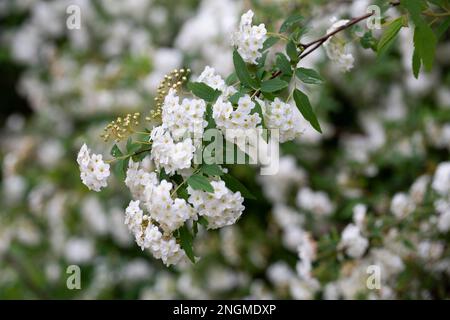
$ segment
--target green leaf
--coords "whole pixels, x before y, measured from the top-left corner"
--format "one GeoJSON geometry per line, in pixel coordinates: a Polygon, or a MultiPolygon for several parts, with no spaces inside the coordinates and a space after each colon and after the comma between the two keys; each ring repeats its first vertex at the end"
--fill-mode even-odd
{"type": "Polygon", "coordinates": [[[203,164],[201,167],[201,171],[206,174],[210,176],[220,176],[224,174],[224,173],[220,167],[216,164],[203,164]]]}
{"type": "Polygon", "coordinates": [[[242,58],[236,50],[234,50],[233,55],[233,61],[235,69],[237,76],[241,83],[242,84],[246,86],[251,88],[258,89],[256,81],[252,78],[247,68],[246,64],[242,58]]]}
{"type": "Polygon", "coordinates": [[[237,77],[236,73],[234,72],[232,73],[227,77],[225,81],[228,86],[230,86],[236,83],[239,79],[237,77]]]}
{"type": "Polygon", "coordinates": [[[114,172],[118,179],[118,180],[123,181],[125,180],[127,168],[128,168],[128,165],[130,158],[125,158],[127,159],[121,159],[116,161],[114,168],[114,172]]]}
{"type": "Polygon", "coordinates": [[[198,223],[205,227],[206,229],[208,226],[208,221],[205,217],[201,216],[198,219],[198,223]]]}
{"type": "Polygon", "coordinates": [[[297,51],[297,47],[295,43],[292,40],[288,42],[286,46],[286,52],[290,59],[292,64],[297,64],[297,63],[299,60],[298,52],[297,51]]]}
{"type": "Polygon", "coordinates": [[[242,197],[249,199],[256,200],[256,197],[238,180],[229,174],[224,174],[222,178],[226,185],[230,190],[234,192],[238,192],[239,191],[241,193],[242,197]]]}
{"type": "Polygon", "coordinates": [[[261,91],[266,92],[275,92],[285,88],[289,85],[288,82],[275,78],[276,79],[267,80],[262,82],[261,85],[261,91]]]}
{"type": "Polygon", "coordinates": [[[437,38],[439,39],[443,37],[445,33],[448,29],[450,26],[450,17],[448,17],[440,24],[436,31],[437,38]]]}
{"type": "Polygon", "coordinates": [[[261,106],[258,101],[255,100],[255,107],[252,109],[251,114],[256,113],[260,116],[262,123],[261,123],[264,129],[267,129],[266,125],[265,125],[263,113],[261,106]]]}
{"type": "Polygon", "coordinates": [[[296,75],[298,79],[307,84],[321,84],[323,81],[323,79],[315,70],[306,68],[298,68],[296,71],[296,75]]]}
{"type": "Polygon", "coordinates": [[[293,94],[297,107],[305,119],[306,120],[311,124],[314,129],[321,133],[322,133],[322,131],[319,123],[310,103],[309,98],[303,93],[297,89],[295,89],[293,94]]]}
{"type": "Polygon", "coordinates": [[[276,65],[279,70],[284,74],[289,75],[289,76],[292,75],[292,69],[291,65],[289,61],[285,55],[281,53],[277,53],[276,58],[276,65]]]}
{"type": "Polygon", "coordinates": [[[426,70],[429,71],[432,69],[437,43],[437,39],[431,28],[426,24],[422,24],[417,26],[416,27],[414,33],[414,46],[417,51],[418,56],[420,56],[422,62],[426,70]]]}
{"type": "Polygon", "coordinates": [[[413,73],[416,79],[418,78],[422,63],[421,59],[418,53],[418,51],[419,50],[415,49],[413,55],[412,63],[413,73]]]}
{"type": "Polygon", "coordinates": [[[111,156],[115,157],[116,158],[123,156],[123,154],[119,148],[115,143],[110,152],[111,156]]]}
{"type": "Polygon", "coordinates": [[[282,24],[279,31],[281,33],[286,32],[289,28],[295,24],[300,22],[303,21],[304,18],[299,14],[294,14],[290,16],[289,16],[282,24]]]}
{"type": "Polygon", "coordinates": [[[186,226],[182,226],[184,227],[179,228],[179,235],[180,245],[183,250],[184,250],[188,258],[194,263],[195,263],[195,256],[193,250],[193,237],[191,233],[186,226]]]}
{"type": "Polygon", "coordinates": [[[137,143],[133,143],[132,138],[131,140],[131,136],[130,138],[128,138],[126,146],[127,152],[128,154],[132,154],[139,150],[141,148],[141,144],[137,143]]]}
{"type": "Polygon", "coordinates": [[[227,100],[234,105],[237,105],[240,98],[244,96],[246,94],[244,93],[239,91],[235,93],[227,100]]]}
{"type": "Polygon", "coordinates": [[[213,193],[214,191],[213,187],[207,178],[202,175],[198,174],[197,174],[190,176],[187,181],[188,185],[192,187],[192,189],[196,190],[200,190],[208,192],[213,193]]]}
{"type": "Polygon", "coordinates": [[[212,88],[204,83],[200,82],[191,82],[187,84],[188,89],[195,95],[200,98],[208,102],[214,103],[221,94],[221,91],[212,88]]]}
{"type": "Polygon", "coordinates": [[[423,6],[426,2],[422,0],[401,0],[401,5],[405,8],[406,8],[416,26],[424,23],[424,20],[423,20],[421,15],[424,8],[423,6]]]}
{"type": "Polygon", "coordinates": [[[279,39],[280,38],[271,36],[272,37],[269,37],[264,41],[262,51],[263,52],[271,47],[276,44],[279,40],[279,39]]]}
{"type": "Polygon", "coordinates": [[[403,17],[400,17],[390,22],[388,26],[385,30],[379,42],[377,47],[378,55],[379,56],[383,55],[388,49],[393,42],[403,25],[403,17]]]}

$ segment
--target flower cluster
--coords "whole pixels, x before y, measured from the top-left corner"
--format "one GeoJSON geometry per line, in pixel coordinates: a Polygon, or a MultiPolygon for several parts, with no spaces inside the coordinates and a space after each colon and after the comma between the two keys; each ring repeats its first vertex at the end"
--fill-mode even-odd
{"type": "Polygon", "coordinates": [[[284,142],[293,140],[298,137],[299,137],[302,132],[302,121],[300,113],[296,107],[289,103],[285,103],[278,98],[274,98],[276,99],[271,103],[269,108],[267,108],[267,114],[265,118],[266,124],[269,129],[279,129],[279,138],[280,142],[284,142]]]}
{"type": "MultiPolygon", "coordinates": [[[[347,45],[344,39],[340,36],[331,36],[324,44],[325,49],[328,56],[332,61],[336,62],[339,67],[340,68],[345,71],[349,71],[353,68],[354,58],[352,54],[347,52],[347,45]]],[[[346,25],[349,23],[349,20],[340,20],[334,22],[332,26],[327,30],[327,35],[346,25]]]]}
{"type": "Polygon", "coordinates": [[[243,204],[244,199],[239,192],[232,193],[225,185],[224,181],[212,181],[211,184],[214,189],[214,193],[209,193],[199,190],[194,190],[189,187],[188,190],[190,196],[188,200],[198,212],[199,215],[207,218],[208,222],[208,229],[215,229],[234,224],[239,218],[245,208],[243,204]]]}
{"type": "Polygon", "coordinates": [[[148,216],[143,214],[143,212],[140,206],[140,200],[131,201],[126,210],[125,224],[127,225],[129,229],[134,235],[136,241],[141,248],[143,250],[148,248],[154,256],[155,258],[160,259],[168,266],[178,263],[184,256],[184,252],[174,238],[164,236],[160,231],[158,227],[151,223],[148,216]]]}
{"type": "Polygon", "coordinates": [[[107,187],[107,179],[110,174],[110,165],[105,163],[103,160],[102,155],[96,154],[90,154],[90,151],[86,145],[84,143],[78,154],[77,163],[79,164],[81,180],[89,189],[98,192],[103,187],[107,187]]]}
{"type": "Polygon", "coordinates": [[[239,27],[239,30],[232,35],[232,44],[237,47],[239,53],[245,61],[249,63],[256,64],[257,59],[261,57],[262,55],[260,51],[262,49],[264,41],[266,40],[266,36],[267,32],[264,24],[260,24],[259,26],[252,26],[252,21],[254,13],[250,10],[242,16],[239,27]]]}

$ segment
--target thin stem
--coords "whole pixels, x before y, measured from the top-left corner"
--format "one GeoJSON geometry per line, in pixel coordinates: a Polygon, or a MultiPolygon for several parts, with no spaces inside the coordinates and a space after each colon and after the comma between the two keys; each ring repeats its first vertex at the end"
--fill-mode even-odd
{"type": "Polygon", "coordinates": [[[145,152],[151,151],[151,149],[145,149],[136,152],[132,154],[127,154],[110,160],[106,160],[105,163],[112,163],[117,160],[119,160],[126,159],[126,158],[141,154],[145,152]]]}
{"type": "Polygon", "coordinates": [[[288,37],[285,36],[279,33],[269,32],[267,32],[267,35],[270,36],[277,37],[286,41],[289,41],[288,37]]]}
{"type": "MultiPolygon", "coordinates": [[[[173,197],[181,187],[182,186],[187,182],[187,179],[184,179],[176,188],[171,194],[171,197],[173,197]]],[[[194,171],[192,175],[193,175],[199,172],[199,169],[198,169],[194,171]]]]}

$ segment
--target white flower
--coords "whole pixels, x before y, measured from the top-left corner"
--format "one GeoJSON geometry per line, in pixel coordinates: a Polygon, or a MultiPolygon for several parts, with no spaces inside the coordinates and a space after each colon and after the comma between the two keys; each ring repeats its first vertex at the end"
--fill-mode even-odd
{"type": "Polygon", "coordinates": [[[298,137],[299,137],[302,132],[302,122],[300,113],[296,107],[289,103],[285,103],[278,98],[274,98],[276,99],[270,104],[265,115],[265,119],[266,123],[268,129],[279,129],[279,134],[280,142],[284,142],[293,140],[298,137]]]}
{"type": "Polygon", "coordinates": [[[343,230],[341,240],[339,244],[339,248],[345,249],[347,255],[353,258],[359,258],[363,255],[366,250],[368,246],[368,240],[361,235],[359,227],[353,224],[350,224],[343,230]]]}
{"type": "Polygon", "coordinates": [[[236,46],[239,53],[245,62],[256,64],[256,60],[262,56],[261,50],[266,37],[267,32],[264,24],[260,24],[259,26],[252,26],[252,21],[254,13],[250,9],[248,12],[242,15],[239,27],[239,30],[235,32],[232,36],[232,45],[236,46]]]}
{"type": "Polygon", "coordinates": [[[80,176],[82,181],[90,190],[99,191],[103,187],[107,187],[107,179],[110,174],[110,165],[103,162],[102,155],[94,154],[90,155],[90,151],[84,143],[78,154],[77,161],[79,165],[80,171],[80,176]]]}
{"type": "Polygon", "coordinates": [[[391,202],[391,206],[390,208],[392,213],[399,219],[405,218],[407,216],[412,213],[415,209],[415,205],[411,198],[406,194],[404,193],[397,193],[393,198],[391,202]]]}
{"type": "Polygon", "coordinates": [[[184,98],[180,105],[178,96],[176,96],[176,90],[170,88],[169,92],[165,98],[162,108],[162,122],[164,127],[168,129],[174,141],[178,141],[184,137],[191,137],[195,136],[200,137],[203,135],[203,129],[207,126],[207,122],[203,118],[206,107],[204,100],[198,99],[190,99],[184,98]]]}
{"type": "Polygon", "coordinates": [[[194,190],[190,187],[188,187],[188,192],[190,196],[188,200],[198,212],[199,216],[204,216],[208,221],[208,229],[215,229],[234,224],[241,215],[245,208],[242,204],[244,200],[239,191],[234,193],[226,187],[224,181],[212,181],[211,184],[214,189],[214,194],[199,190],[194,190]]]}
{"type": "Polygon", "coordinates": [[[251,99],[249,95],[245,95],[239,99],[237,108],[234,111],[232,104],[228,101],[226,101],[221,97],[217,100],[213,107],[213,117],[217,126],[225,135],[226,139],[230,139],[239,138],[246,134],[251,129],[256,129],[261,122],[261,119],[258,113],[251,114],[256,105],[251,99]]]}
{"type": "Polygon", "coordinates": [[[134,199],[140,200],[144,202],[148,200],[151,196],[153,188],[158,182],[158,180],[155,172],[147,172],[139,168],[139,162],[134,162],[130,159],[125,181],[126,186],[129,188],[134,199]]]}
{"type": "Polygon", "coordinates": [[[151,158],[155,163],[157,169],[164,168],[167,174],[172,174],[179,170],[190,168],[195,150],[192,138],[187,138],[180,142],[176,143],[175,144],[170,133],[162,126],[154,128],[151,133],[151,140],[153,141],[151,153],[151,158]]]}
{"type": "Polygon", "coordinates": [[[297,202],[297,205],[301,208],[316,214],[320,216],[326,216],[331,214],[334,209],[334,206],[326,193],[321,191],[315,192],[308,188],[301,188],[298,193],[296,198],[297,202]]]}
{"type": "Polygon", "coordinates": [[[367,207],[365,204],[358,204],[353,207],[353,219],[355,224],[360,228],[362,228],[364,223],[365,217],[366,217],[367,207]]]}
{"type": "Polygon", "coordinates": [[[450,162],[442,162],[444,163],[440,163],[435,173],[432,184],[432,188],[439,194],[442,196],[448,196],[450,193],[450,162]]]}
{"type": "Polygon", "coordinates": [[[165,232],[170,233],[183,225],[185,221],[195,216],[194,210],[188,205],[184,199],[177,198],[174,200],[171,196],[172,184],[163,179],[161,183],[153,188],[152,196],[145,204],[147,210],[154,221],[158,222],[160,226],[165,232]]]}
{"type": "Polygon", "coordinates": [[[225,81],[221,76],[216,73],[215,69],[208,66],[205,67],[205,68],[197,79],[196,81],[198,82],[202,82],[213,88],[221,91],[224,98],[227,98],[237,92],[235,88],[231,86],[227,86],[225,81]]]}
{"type": "MultiPolygon", "coordinates": [[[[332,61],[336,62],[341,69],[345,71],[350,71],[353,67],[354,59],[352,54],[348,53],[346,49],[346,44],[343,38],[338,35],[336,35],[329,38],[324,44],[325,50],[328,56],[332,61]]],[[[350,20],[338,20],[327,30],[327,34],[331,33],[335,31],[339,28],[346,25],[350,20]]]]}
{"type": "Polygon", "coordinates": [[[306,280],[310,280],[311,278],[312,263],[316,257],[316,246],[315,242],[311,238],[311,237],[308,233],[304,233],[301,241],[297,249],[298,250],[299,262],[297,262],[296,269],[298,274],[301,279],[306,280]]]}
{"type": "Polygon", "coordinates": [[[439,214],[437,225],[438,229],[442,232],[446,232],[450,230],[450,203],[447,201],[443,199],[438,199],[440,200],[435,201],[434,206],[436,210],[439,214]]]}

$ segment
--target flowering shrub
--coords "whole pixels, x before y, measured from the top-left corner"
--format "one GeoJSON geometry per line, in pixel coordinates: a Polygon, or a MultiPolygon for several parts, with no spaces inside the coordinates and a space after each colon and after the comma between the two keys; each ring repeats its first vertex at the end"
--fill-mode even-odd
{"type": "Polygon", "coordinates": [[[439,1],[401,1],[380,1],[381,29],[367,29],[365,22],[375,17],[365,0],[341,3],[272,1],[252,2],[253,17],[247,13],[240,24],[240,14],[249,10],[248,3],[222,0],[205,0],[196,8],[194,2],[140,1],[100,2],[81,13],[88,13],[81,32],[49,31],[41,15],[54,6],[60,21],[65,9],[48,1],[29,5],[16,1],[8,5],[23,10],[17,29],[1,28],[13,60],[39,56],[43,64],[26,61],[20,83],[21,92],[28,100],[34,112],[26,118],[10,115],[0,135],[2,210],[0,232],[0,297],[157,298],[246,298],[345,299],[448,298],[449,256],[448,153],[449,149],[448,2],[439,1]],[[277,136],[280,142],[279,171],[274,175],[257,174],[251,155],[277,136]],[[209,134],[234,142],[233,151],[247,153],[245,166],[219,162],[231,150],[213,149],[205,137],[209,134]],[[64,271],[70,263],[82,266],[83,290],[67,290],[64,271]],[[80,33],[91,39],[80,57],[80,33]],[[248,133],[264,134],[266,128],[273,134],[260,140],[248,133]],[[73,155],[86,142],[92,150],[84,147],[76,164],[73,155]],[[102,131],[103,126],[119,113],[126,113],[102,131]],[[79,181],[80,172],[86,185],[99,193],[89,193],[79,181]],[[379,271],[379,285],[368,280],[379,271]],[[160,12],[147,20],[148,12],[160,12]],[[137,251],[133,239],[144,250],[137,251]]]}

